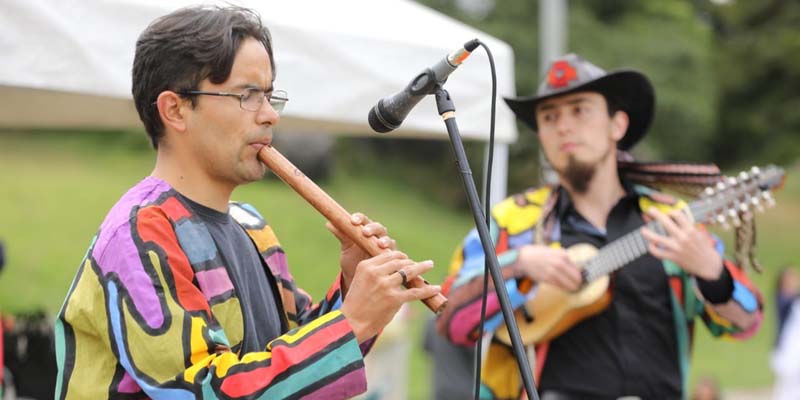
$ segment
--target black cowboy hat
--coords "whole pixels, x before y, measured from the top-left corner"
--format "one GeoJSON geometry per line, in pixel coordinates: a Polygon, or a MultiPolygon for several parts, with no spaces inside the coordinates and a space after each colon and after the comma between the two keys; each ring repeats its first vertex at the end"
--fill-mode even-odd
{"type": "Polygon", "coordinates": [[[503,98],[518,118],[537,131],[535,108],[540,101],[557,96],[576,92],[589,91],[598,92],[617,105],[628,114],[630,122],[626,134],[618,143],[619,149],[628,150],[644,136],[653,118],[655,99],[653,86],[645,75],[635,70],[619,70],[607,72],[575,54],[568,54],[552,62],[545,79],[540,85],[536,95],[516,98],[503,98]]]}

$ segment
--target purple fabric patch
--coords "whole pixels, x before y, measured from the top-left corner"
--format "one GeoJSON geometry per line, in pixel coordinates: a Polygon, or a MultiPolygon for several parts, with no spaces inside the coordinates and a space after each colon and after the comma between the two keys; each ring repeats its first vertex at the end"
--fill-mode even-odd
{"type": "Polygon", "coordinates": [[[364,393],[367,389],[367,385],[365,369],[363,367],[344,375],[307,396],[303,399],[315,399],[326,400],[334,398],[349,398],[359,394],[364,393]]]}
{"type": "MultiPolygon", "coordinates": [[[[475,343],[468,336],[476,326],[481,307],[481,301],[476,301],[461,309],[451,317],[449,332],[451,340],[456,344],[467,345],[471,345],[475,343]]],[[[497,296],[487,296],[486,316],[493,315],[499,308],[499,302],[497,296]]]]}
{"type": "Polygon", "coordinates": [[[112,208],[101,226],[99,236],[93,248],[92,256],[96,261],[104,277],[112,272],[117,274],[125,291],[129,294],[136,310],[142,315],[149,327],[158,328],[163,324],[164,319],[159,300],[154,287],[154,282],[144,269],[141,261],[139,252],[131,235],[131,211],[134,207],[146,205],[153,202],[162,194],[172,188],[167,183],[157,178],[149,176],[130,189],[112,208]]]}
{"type": "Polygon", "coordinates": [[[369,352],[374,344],[376,340],[377,336],[368,339],[364,342],[359,344],[359,348],[361,352],[362,356],[366,356],[369,352]]]}
{"type": "Polygon", "coordinates": [[[265,258],[270,269],[274,275],[277,275],[287,279],[289,279],[291,276],[288,269],[288,265],[285,253],[278,251],[265,258]]]}
{"type": "Polygon", "coordinates": [[[233,285],[225,268],[223,267],[196,272],[195,276],[203,293],[207,300],[224,293],[233,289],[233,285]]]}
{"type": "Polygon", "coordinates": [[[140,387],[130,375],[126,371],[117,388],[120,393],[136,393],[141,391],[140,387]]]}

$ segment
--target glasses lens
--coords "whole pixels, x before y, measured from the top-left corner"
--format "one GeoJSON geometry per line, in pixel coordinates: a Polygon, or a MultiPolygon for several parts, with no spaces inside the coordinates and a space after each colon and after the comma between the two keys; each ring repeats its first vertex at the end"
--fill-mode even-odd
{"type": "Polygon", "coordinates": [[[243,109],[251,111],[258,111],[263,104],[264,96],[264,92],[260,90],[254,89],[248,89],[242,94],[241,101],[241,105],[243,109]]]}
{"type": "Polygon", "coordinates": [[[277,113],[281,113],[285,107],[285,106],[288,101],[288,95],[286,91],[282,90],[276,90],[272,92],[269,98],[270,105],[277,113]]]}

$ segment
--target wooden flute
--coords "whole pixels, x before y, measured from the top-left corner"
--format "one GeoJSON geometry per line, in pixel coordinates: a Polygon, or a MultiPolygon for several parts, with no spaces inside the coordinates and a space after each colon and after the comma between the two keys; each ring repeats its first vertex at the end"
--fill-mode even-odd
{"type": "MultiPolygon", "coordinates": [[[[364,237],[360,228],[351,223],[351,214],[347,211],[272,146],[265,146],[258,152],[258,158],[263,163],[310,204],[339,230],[345,234],[372,257],[389,250],[380,247],[374,237],[364,237]]],[[[437,314],[446,306],[447,298],[440,293],[432,297],[421,300],[430,310],[437,314]]],[[[405,286],[408,288],[423,287],[429,284],[419,276],[408,281],[405,286]]]]}

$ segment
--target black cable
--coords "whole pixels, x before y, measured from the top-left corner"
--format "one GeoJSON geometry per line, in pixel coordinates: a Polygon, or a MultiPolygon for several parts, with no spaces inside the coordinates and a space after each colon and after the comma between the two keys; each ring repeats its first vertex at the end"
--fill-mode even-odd
{"type": "MultiPolygon", "coordinates": [[[[489,48],[482,42],[478,41],[479,45],[486,51],[490,65],[492,80],[492,92],[490,122],[490,131],[484,197],[485,214],[487,227],[491,225],[491,181],[493,160],[495,133],[496,100],[497,90],[497,86],[496,71],[493,56],[489,48]]],[[[488,288],[489,262],[485,260],[485,265],[483,281],[483,290],[479,328],[474,360],[475,371],[474,372],[475,381],[474,392],[474,399],[478,400],[480,397],[481,369],[482,365],[481,361],[482,345],[487,302],[488,288]]]]}
{"type": "MultiPolygon", "coordinates": [[[[487,45],[482,42],[478,41],[478,43],[486,52],[490,64],[492,79],[492,93],[491,106],[489,147],[488,151],[484,200],[486,224],[488,229],[491,225],[491,206],[490,201],[492,168],[494,151],[497,84],[496,72],[494,60],[491,52],[487,45]]],[[[475,364],[475,374],[474,399],[478,400],[480,395],[481,377],[481,363],[482,343],[484,332],[488,291],[488,279],[490,264],[486,257],[484,267],[483,290],[479,328],[479,333],[476,345],[475,364]]],[[[529,380],[523,377],[524,387],[529,399],[534,400],[540,400],[532,375],[529,380]]],[[[515,356],[520,364],[520,369],[523,370],[522,364],[526,362],[518,357],[525,357],[521,349],[514,348],[515,356]]],[[[505,282],[495,282],[495,285],[503,285],[505,282]]],[[[516,330],[509,326],[510,331],[518,333],[516,330]]]]}

